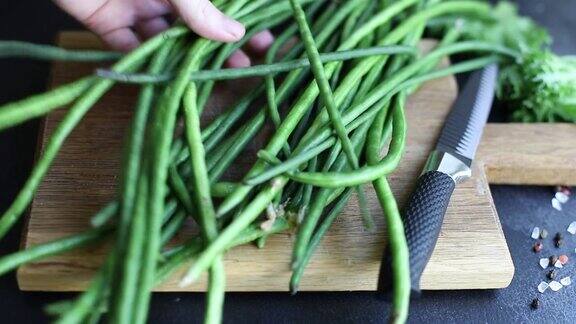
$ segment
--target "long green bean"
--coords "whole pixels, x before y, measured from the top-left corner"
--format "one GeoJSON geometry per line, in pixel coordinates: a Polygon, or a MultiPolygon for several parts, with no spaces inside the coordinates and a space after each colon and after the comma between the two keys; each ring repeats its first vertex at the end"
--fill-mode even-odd
{"type": "Polygon", "coordinates": [[[91,226],[96,228],[104,225],[109,222],[112,217],[116,215],[119,209],[119,205],[117,201],[114,201],[109,203],[100,210],[95,215],[91,217],[90,222],[91,226]]]}
{"type": "Polygon", "coordinates": [[[68,61],[87,62],[108,61],[120,59],[123,53],[91,50],[70,50],[48,45],[42,45],[19,41],[0,41],[0,59],[5,58],[25,58],[52,61],[68,61]]]}
{"type": "MultiPolygon", "coordinates": [[[[373,182],[374,187],[379,201],[384,213],[386,220],[389,242],[387,249],[391,251],[393,275],[393,314],[391,317],[394,322],[403,323],[407,320],[410,292],[410,269],[408,248],[404,232],[404,228],[397,205],[390,187],[385,177],[381,177],[373,182]]],[[[377,164],[379,161],[381,137],[386,117],[386,111],[382,110],[376,118],[369,132],[367,142],[366,159],[369,164],[377,164]]],[[[405,94],[401,94],[397,95],[397,99],[394,104],[404,110],[405,100],[405,94]]],[[[394,106],[393,110],[398,109],[394,106]]]]}
{"type": "Polygon", "coordinates": [[[56,88],[44,93],[35,95],[22,100],[10,103],[0,106],[0,131],[15,126],[24,122],[44,115],[55,109],[62,107],[70,103],[76,99],[88,89],[91,87],[95,80],[90,76],[56,88]]]}
{"type": "Polygon", "coordinates": [[[0,275],[5,274],[24,264],[46,257],[76,248],[82,247],[105,238],[111,231],[111,226],[104,226],[95,229],[91,229],[83,233],[60,239],[47,243],[35,246],[7,255],[0,257],[0,275]]]}
{"type": "MultiPolygon", "coordinates": [[[[188,85],[184,95],[183,103],[184,101],[185,128],[186,138],[190,152],[190,159],[193,176],[192,177],[195,187],[194,193],[196,197],[196,203],[203,234],[207,242],[212,242],[218,235],[215,210],[212,202],[209,177],[205,161],[205,154],[200,127],[200,117],[197,99],[197,85],[193,82],[188,85]]],[[[225,278],[222,258],[219,257],[214,260],[210,270],[205,323],[212,324],[216,324],[220,323],[224,298],[224,284],[225,278]]],[[[198,61],[190,61],[191,70],[198,67],[198,61]]]]}
{"type": "MultiPolygon", "coordinates": [[[[204,81],[227,80],[274,75],[280,73],[310,67],[310,60],[304,58],[290,61],[258,65],[248,67],[206,70],[199,70],[190,75],[190,81],[204,81]]],[[[396,54],[415,54],[415,48],[410,46],[401,46],[390,45],[386,46],[379,46],[343,51],[319,54],[321,63],[337,62],[372,56],[396,54]]],[[[96,70],[96,76],[104,79],[108,79],[123,83],[142,84],[146,84],[165,83],[173,79],[174,75],[162,74],[152,74],[122,73],[111,70],[100,69],[96,70]]]]}

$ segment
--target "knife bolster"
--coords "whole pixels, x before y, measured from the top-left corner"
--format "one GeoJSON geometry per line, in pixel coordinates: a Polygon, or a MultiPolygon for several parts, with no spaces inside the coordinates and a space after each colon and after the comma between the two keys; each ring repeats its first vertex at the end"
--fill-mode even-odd
{"type": "Polygon", "coordinates": [[[451,177],[453,181],[457,184],[463,182],[471,177],[471,170],[470,165],[462,161],[457,157],[449,153],[436,150],[430,154],[422,174],[432,171],[436,171],[441,172],[451,177]]]}

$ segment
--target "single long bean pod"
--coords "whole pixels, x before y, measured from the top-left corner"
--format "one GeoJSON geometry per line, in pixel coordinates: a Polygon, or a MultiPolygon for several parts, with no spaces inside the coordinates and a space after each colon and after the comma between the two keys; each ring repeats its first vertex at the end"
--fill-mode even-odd
{"type": "MultiPolygon", "coordinates": [[[[185,131],[190,153],[190,159],[195,187],[194,194],[196,195],[197,207],[200,216],[202,231],[208,243],[214,241],[218,234],[216,220],[216,216],[211,197],[210,182],[205,162],[205,152],[201,135],[199,108],[197,104],[197,91],[195,83],[190,83],[185,93],[184,98],[185,131]]],[[[221,257],[215,259],[211,267],[209,276],[208,299],[205,319],[205,323],[212,323],[217,324],[221,322],[221,317],[224,298],[224,287],[225,277],[223,263],[221,257]]]]}
{"type": "MultiPolygon", "coordinates": [[[[410,269],[408,248],[404,232],[404,228],[397,204],[391,189],[385,177],[381,177],[373,182],[375,190],[386,220],[388,235],[388,243],[387,248],[392,256],[393,280],[393,310],[391,318],[394,323],[404,323],[407,319],[410,296],[410,269]]],[[[367,142],[366,159],[369,164],[375,164],[379,162],[381,137],[386,117],[386,111],[382,110],[376,118],[369,132],[367,142]]],[[[396,98],[394,105],[404,109],[406,95],[401,92],[396,98]]]]}
{"type": "Polygon", "coordinates": [[[120,59],[123,55],[122,53],[114,52],[91,50],[69,50],[53,46],[36,44],[19,41],[0,41],[0,59],[5,58],[26,58],[39,60],[56,61],[98,62],[103,61],[108,61],[120,59]]]}
{"type": "Polygon", "coordinates": [[[104,238],[111,232],[111,227],[107,226],[88,230],[83,233],[60,239],[28,248],[11,254],[0,257],[0,276],[1,276],[17,268],[22,265],[50,256],[88,245],[104,238]]]}
{"type": "MultiPolygon", "coordinates": [[[[45,147],[43,154],[37,163],[31,174],[13,203],[3,215],[0,219],[0,240],[18,219],[30,202],[40,182],[43,178],[66,138],[87,112],[104,93],[111,88],[114,82],[110,80],[99,80],[89,87],[90,88],[73,106],[57,128],[55,129],[45,147]]],[[[161,45],[166,38],[177,37],[187,32],[184,28],[174,28],[151,39],[120,61],[114,65],[115,69],[122,71],[129,71],[141,65],[144,58],[148,56],[161,45]]]]}
{"type": "MultiPolygon", "coordinates": [[[[274,80],[274,75],[267,75],[265,78],[265,86],[268,112],[268,116],[277,130],[281,123],[281,119],[276,100],[276,90],[274,80]]],[[[293,24],[281,34],[270,47],[267,52],[265,60],[267,64],[272,64],[281,46],[285,44],[297,31],[297,27],[293,24]]],[[[290,147],[287,142],[283,149],[286,156],[290,155],[290,147]]]]}
{"type": "Polygon", "coordinates": [[[85,92],[96,81],[91,77],[87,77],[56,88],[44,93],[35,95],[28,98],[0,106],[0,131],[15,126],[24,122],[44,115],[56,109],[64,106],[72,102],[85,92]]]}
{"type": "MultiPolygon", "coordinates": [[[[283,62],[257,65],[249,67],[206,70],[198,70],[191,75],[190,81],[204,81],[231,80],[235,79],[267,76],[271,76],[276,74],[310,67],[310,60],[305,58],[283,62]]],[[[321,63],[325,63],[345,61],[361,58],[383,55],[398,54],[415,54],[416,50],[413,46],[390,45],[386,46],[377,46],[350,50],[346,50],[327,53],[319,53],[319,58],[321,63]]],[[[148,84],[165,83],[175,78],[170,74],[130,73],[121,73],[116,71],[103,69],[98,69],[95,74],[101,78],[108,79],[123,83],[144,84],[148,84]]]]}
{"type": "Polygon", "coordinates": [[[114,201],[109,203],[98,212],[90,218],[90,223],[92,227],[97,228],[103,226],[110,221],[111,218],[116,215],[119,209],[119,205],[117,201],[114,201]]]}

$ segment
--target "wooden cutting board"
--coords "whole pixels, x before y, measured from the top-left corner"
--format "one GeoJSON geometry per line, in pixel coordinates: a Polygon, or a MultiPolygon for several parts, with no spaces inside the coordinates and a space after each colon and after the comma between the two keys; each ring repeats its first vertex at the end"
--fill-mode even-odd
{"type": "MultiPolygon", "coordinates": [[[[566,168],[558,170],[559,161],[548,161],[539,155],[546,149],[539,149],[551,130],[549,125],[488,125],[479,161],[474,167],[474,177],[457,188],[450,203],[436,248],[422,278],[422,289],[477,289],[506,287],[512,279],[514,268],[491,196],[485,169],[489,171],[488,176],[493,183],[522,183],[536,179],[545,184],[576,183],[576,176],[566,168]],[[517,131],[523,137],[517,137],[509,130],[517,131]]],[[[28,225],[24,233],[23,248],[77,233],[88,228],[89,217],[113,197],[116,186],[121,145],[137,92],[135,87],[121,86],[115,88],[98,103],[70,136],[40,188],[32,204],[28,225]]],[[[371,208],[377,224],[375,233],[367,233],[363,227],[354,198],[326,236],[307,269],[301,284],[302,291],[376,290],[379,265],[386,238],[382,214],[371,187],[366,186],[371,208]]],[[[449,77],[427,83],[410,98],[406,109],[409,126],[407,149],[400,167],[390,178],[395,194],[402,206],[435,142],[443,122],[457,93],[456,81],[449,77]]],[[[288,266],[294,237],[291,232],[270,237],[264,249],[260,250],[249,244],[226,253],[227,287],[228,291],[287,291],[290,272],[288,266]]],[[[16,276],[21,290],[50,291],[75,291],[84,289],[106,254],[105,243],[43,260],[20,268],[16,276]]],[[[75,63],[56,63],[52,73],[52,86],[67,83],[91,72],[95,66],[75,63]]],[[[70,48],[96,48],[101,45],[90,34],[74,32],[61,34],[58,44],[70,48]]],[[[219,86],[208,111],[222,109],[244,84],[229,82],[219,86]]],[[[184,289],[177,286],[181,271],[156,289],[160,291],[198,291],[206,288],[204,280],[184,289]]],[[[40,149],[64,114],[66,110],[59,110],[46,117],[40,140],[40,149]]],[[[572,153],[565,153],[562,162],[576,164],[574,149],[566,147],[572,153]]],[[[562,129],[569,138],[575,138],[576,130],[571,124],[562,129]]],[[[174,239],[179,243],[187,238],[187,229],[174,239]]],[[[244,155],[254,157],[256,149],[252,148],[244,155]]],[[[243,162],[235,164],[240,171],[243,162]]]]}

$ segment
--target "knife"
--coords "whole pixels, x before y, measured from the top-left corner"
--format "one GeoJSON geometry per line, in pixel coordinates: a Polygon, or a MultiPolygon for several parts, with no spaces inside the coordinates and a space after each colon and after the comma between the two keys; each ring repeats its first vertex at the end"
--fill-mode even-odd
{"type": "MultiPolygon", "coordinates": [[[[413,293],[419,294],[421,276],[430,258],[435,247],[449,202],[456,185],[471,177],[471,165],[481,138],[484,127],[487,121],[494,97],[498,68],[495,63],[480,70],[473,72],[454,104],[446,120],[434,151],[430,155],[402,216],[405,229],[405,233],[409,251],[410,271],[410,280],[413,293]]],[[[390,254],[386,252],[383,259],[379,281],[379,291],[389,291],[391,287],[391,281],[390,254]]]]}

